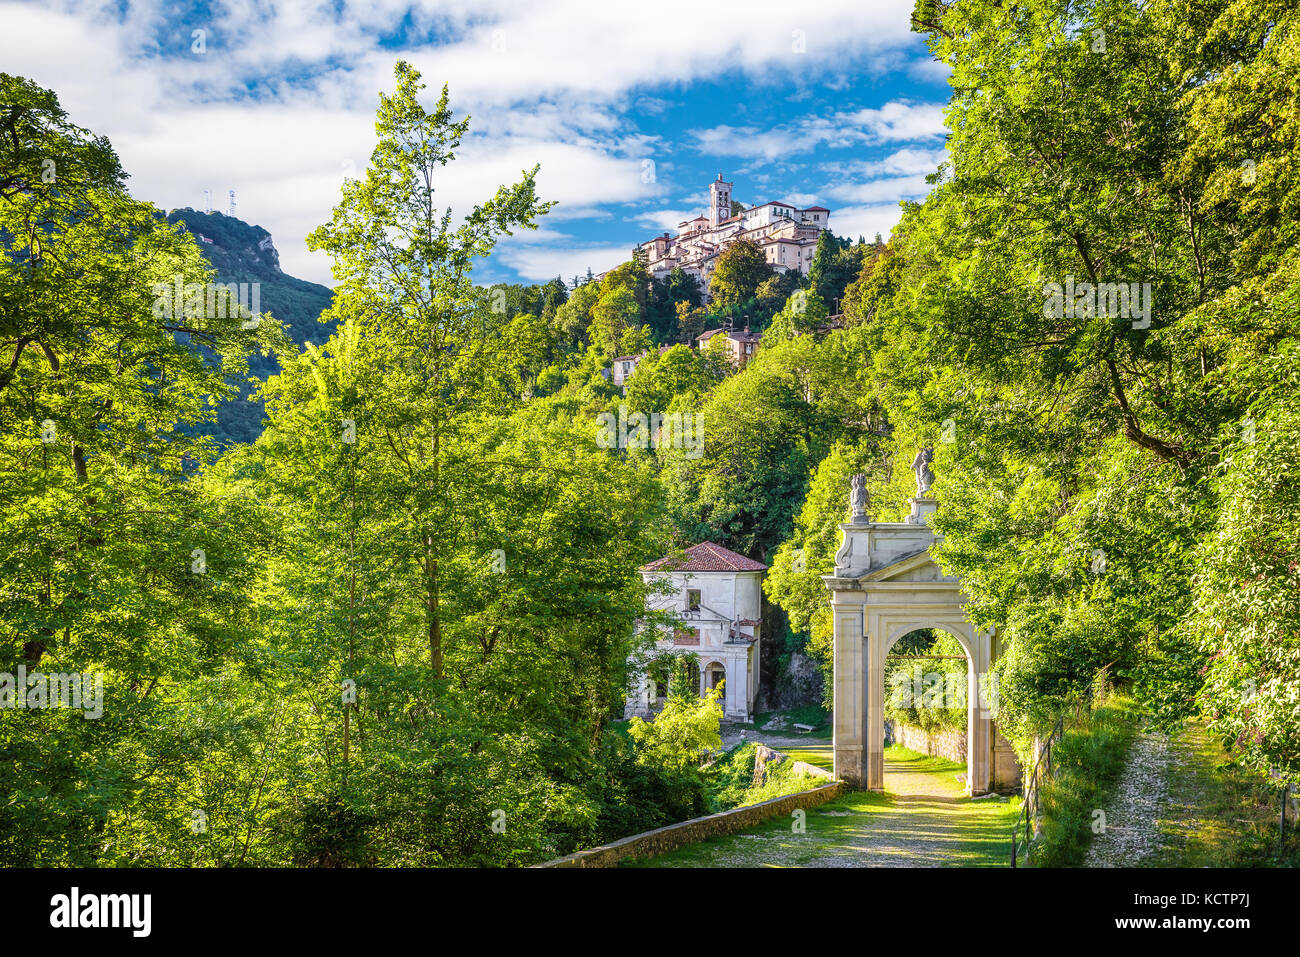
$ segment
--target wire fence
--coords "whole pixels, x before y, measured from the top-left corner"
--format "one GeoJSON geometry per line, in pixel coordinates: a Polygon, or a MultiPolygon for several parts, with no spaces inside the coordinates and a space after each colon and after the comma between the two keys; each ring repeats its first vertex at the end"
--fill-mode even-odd
{"type": "Polygon", "coordinates": [[[1043,784],[1052,776],[1052,748],[1062,737],[1064,726],[1064,716],[1058,718],[1051,732],[1045,740],[1034,765],[1023,782],[1023,802],[1021,812],[1012,828],[1010,866],[1015,869],[1020,865],[1019,860],[1022,855],[1028,864],[1029,850],[1033,835],[1033,826],[1041,806],[1041,791],[1043,784]]]}

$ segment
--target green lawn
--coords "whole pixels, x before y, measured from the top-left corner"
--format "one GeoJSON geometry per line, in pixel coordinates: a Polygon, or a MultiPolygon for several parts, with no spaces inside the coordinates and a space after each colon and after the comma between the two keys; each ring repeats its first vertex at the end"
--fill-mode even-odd
{"type": "Polygon", "coordinates": [[[802,761],[825,769],[833,772],[833,752],[832,745],[828,742],[824,744],[815,744],[810,742],[806,747],[783,747],[780,751],[796,761],[802,761]]]}

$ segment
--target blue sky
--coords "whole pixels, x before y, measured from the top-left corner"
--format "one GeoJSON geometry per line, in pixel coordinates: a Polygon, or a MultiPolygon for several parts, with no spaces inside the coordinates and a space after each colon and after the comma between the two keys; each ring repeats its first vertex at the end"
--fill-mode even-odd
{"type": "Polygon", "coordinates": [[[721,171],[745,206],[776,199],[831,208],[831,229],[844,236],[889,234],[902,199],[925,195],[924,177],[942,161],[947,76],[907,27],[912,1],[780,2],[611,4],[577,0],[324,3],[202,2],[13,3],[0,0],[0,67],[55,89],[74,121],[110,137],[131,177],[131,192],[164,208],[203,205],[203,189],[212,190],[214,208],[224,208],[227,189],[237,190],[237,215],[271,231],[287,273],[330,283],[329,260],[307,251],[302,237],[328,217],[344,175],[363,170],[374,142],[373,117],[378,89],[392,89],[394,60],[404,57],[424,73],[431,100],[446,80],[457,112],[472,114],[471,134],[440,188],[446,204],[463,211],[540,162],[539,191],[559,204],[536,232],[507,239],[478,274],[482,281],[533,281],[606,269],[626,259],[633,244],[704,210],[708,183],[721,171]]]}

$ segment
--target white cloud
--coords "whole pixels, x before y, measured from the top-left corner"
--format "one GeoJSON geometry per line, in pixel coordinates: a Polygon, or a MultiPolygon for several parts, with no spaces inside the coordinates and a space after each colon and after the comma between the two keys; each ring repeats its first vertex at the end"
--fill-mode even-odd
{"type": "Polygon", "coordinates": [[[728,125],[721,125],[713,128],[690,131],[697,149],[705,153],[720,156],[731,156],[772,161],[782,156],[809,151],[816,144],[799,140],[791,130],[761,130],[755,127],[735,127],[728,125]]]}
{"type": "Polygon", "coordinates": [[[898,204],[877,204],[846,207],[832,211],[830,226],[837,236],[854,237],[862,236],[870,241],[878,231],[887,240],[901,217],[902,209],[898,204]]]}
{"type": "Polygon", "coordinates": [[[909,76],[914,79],[923,82],[945,83],[951,74],[951,70],[947,64],[932,57],[924,57],[911,60],[908,65],[907,70],[909,76]]]}
{"type": "Polygon", "coordinates": [[[853,204],[876,204],[891,199],[896,201],[906,198],[916,198],[926,195],[931,188],[922,174],[913,176],[889,178],[860,183],[834,185],[828,189],[828,194],[836,199],[853,204]]]}
{"type": "Polygon", "coordinates": [[[632,221],[652,231],[675,231],[680,224],[700,214],[700,210],[668,209],[663,209],[637,214],[632,217],[632,221]]]}
{"type": "Polygon", "coordinates": [[[595,273],[600,273],[629,260],[634,242],[619,246],[606,245],[577,247],[571,246],[555,248],[503,246],[497,254],[499,259],[526,279],[534,281],[544,281],[560,275],[568,282],[574,275],[585,276],[589,267],[595,273]]]}
{"type": "Polygon", "coordinates": [[[784,127],[765,129],[749,126],[720,125],[715,127],[690,131],[696,149],[716,155],[741,157],[754,161],[770,162],[822,148],[839,148],[896,141],[917,142],[932,140],[944,134],[943,107],[939,104],[914,104],[902,101],[893,101],[881,107],[808,118],[784,127]]]}
{"type": "Polygon", "coordinates": [[[942,136],[946,131],[942,104],[934,103],[914,104],[895,100],[879,108],[870,108],[836,115],[834,122],[857,130],[874,141],[918,141],[942,136]]]}
{"type": "MultiPolygon", "coordinates": [[[[375,92],[393,88],[392,61],[403,56],[424,72],[432,101],[444,77],[450,79],[453,109],[473,114],[471,135],[440,192],[460,213],[538,161],[540,196],[560,202],[546,222],[608,214],[609,204],[663,202],[668,184],[644,181],[642,160],[663,153],[663,143],[628,129],[624,113],[631,103],[648,112],[667,108],[654,89],[742,72],[753,96],[863,68],[896,68],[900,50],[916,45],[908,26],[912,0],[839,0],[794,8],[781,0],[755,0],[739,15],[730,5],[664,0],[650,17],[638,5],[566,0],[521,4],[507,0],[450,0],[416,4],[392,0],[228,1],[213,5],[209,21],[176,19],[176,7],[163,1],[56,0],[43,6],[0,0],[0,59],[5,69],[56,90],[73,120],[109,137],[122,157],[134,194],[164,207],[200,206],[205,187],[223,209],[226,189],[237,189],[239,216],[271,230],[286,272],[328,283],[328,261],[305,250],[304,235],[329,217],[346,163],[364,170],[374,138],[375,92]],[[192,52],[190,29],[206,29],[206,53],[192,52]],[[381,48],[379,38],[403,29],[406,43],[381,48]]],[[[506,243],[515,264],[540,279],[579,261],[598,271],[627,257],[627,247],[547,251],[541,244],[568,242],[552,229],[528,241],[506,243]]],[[[891,104],[851,116],[857,136],[904,141],[934,127],[930,107],[891,104]]],[[[754,130],[741,124],[732,139],[752,152],[727,153],[727,137],[717,134],[719,154],[773,156],[785,131],[754,130]]],[[[805,137],[829,135],[813,124],[794,130],[805,137]]]]}
{"type": "Polygon", "coordinates": [[[947,149],[925,149],[903,148],[880,160],[822,164],[825,171],[845,176],[865,178],[933,173],[948,157],[947,149]]]}

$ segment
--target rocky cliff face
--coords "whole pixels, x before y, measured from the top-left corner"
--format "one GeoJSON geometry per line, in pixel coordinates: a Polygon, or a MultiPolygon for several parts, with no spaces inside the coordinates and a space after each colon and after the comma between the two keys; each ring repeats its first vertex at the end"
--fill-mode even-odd
{"type": "MultiPolygon", "coordinates": [[[[217,212],[205,213],[186,208],[170,211],[166,218],[170,223],[182,222],[198,243],[203,255],[216,270],[218,282],[259,282],[261,309],[285,324],[289,336],[301,347],[308,342],[320,345],[333,333],[335,325],[318,322],[319,314],[330,304],[332,293],[327,287],[287,275],[281,270],[278,253],[270,233],[262,227],[217,212]]],[[[263,411],[261,403],[247,400],[252,389],[242,384],[240,397],[224,404],[218,411],[217,423],[208,431],[222,442],[253,442],[261,434],[263,411]]],[[[277,358],[254,355],[250,360],[250,373],[261,380],[280,371],[277,358]]]]}
{"type": "MultiPolygon", "coordinates": [[[[206,257],[220,273],[241,274],[245,282],[254,277],[271,282],[286,277],[280,268],[279,257],[270,233],[261,226],[253,225],[219,212],[205,213],[186,208],[170,211],[166,217],[170,223],[182,222],[199,243],[206,257]]],[[[313,283],[303,283],[318,289],[326,289],[313,283]]]]}
{"type": "Polygon", "coordinates": [[[816,662],[802,653],[793,652],[783,666],[773,663],[770,682],[764,675],[765,684],[761,686],[756,711],[785,710],[821,703],[822,697],[822,676],[816,662]]]}

